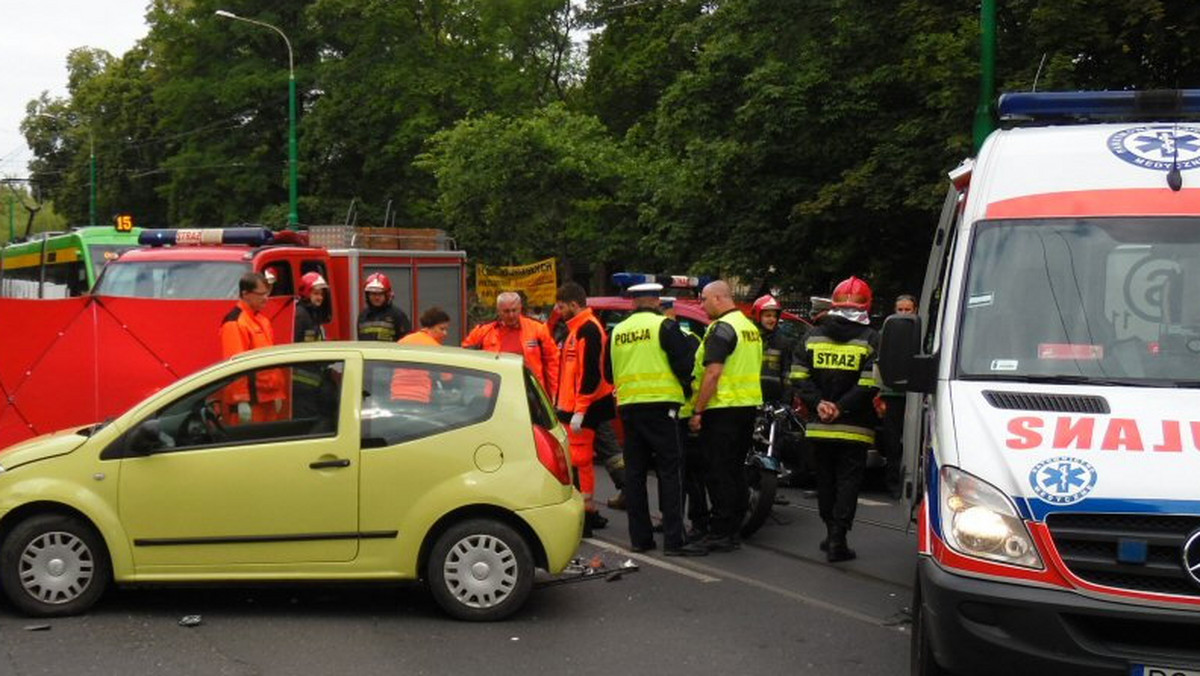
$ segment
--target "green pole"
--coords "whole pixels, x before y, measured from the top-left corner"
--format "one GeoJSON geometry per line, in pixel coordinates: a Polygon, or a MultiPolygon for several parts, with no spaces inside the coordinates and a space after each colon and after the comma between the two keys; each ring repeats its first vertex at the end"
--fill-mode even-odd
{"type": "Polygon", "coordinates": [[[94,137],[91,136],[91,132],[89,129],[89,150],[90,154],[89,163],[89,225],[96,225],[96,161],[94,147],[94,137]]]}
{"type": "Polygon", "coordinates": [[[981,0],[981,82],[980,97],[974,118],[974,150],[978,152],[986,138],[996,127],[994,111],[995,89],[996,25],[996,0],[981,0]]]}
{"type": "Polygon", "coordinates": [[[296,85],[294,72],[289,72],[289,212],[288,219],[289,227],[294,227],[298,225],[298,154],[296,130],[296,85]]]}

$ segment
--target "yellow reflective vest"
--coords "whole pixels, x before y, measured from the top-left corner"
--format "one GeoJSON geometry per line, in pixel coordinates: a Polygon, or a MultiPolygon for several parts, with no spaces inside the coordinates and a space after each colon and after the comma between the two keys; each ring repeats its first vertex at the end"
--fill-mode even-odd
{"type": "Polygon", "coordinates": [[[610,350],[616,397],[618,406],[651,403],[671,403],[682,404],[684,400],[683,388],[671,369],[667,354],[661,347],[660,333],[665,317],[653,312],[636,312],[612,329],[610,350]]]}
{"type": "MultiPolygon", "coordinates": [[[[707,336],[722,322],[729,324],[735,331],[738,338],[734,350],[726,359],[715,394],[707,404],[706,409],[741,407],[756,407],[762,404],[762,395],[760,378],[763,357],[761,333],[754,323],[738,310],[733,310],[710,323],[696,355],[694,371],[694,388],[698,392],[703,382],[705,350],[707,336]]],[[[694,404],[693,400],[685,413],[689,413],[694,404]]]]}

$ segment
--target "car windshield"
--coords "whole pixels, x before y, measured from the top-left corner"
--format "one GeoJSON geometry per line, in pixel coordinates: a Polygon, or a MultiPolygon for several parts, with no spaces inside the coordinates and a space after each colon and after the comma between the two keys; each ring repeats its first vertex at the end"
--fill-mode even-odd
{"type": "Polygon", "coordinates": [[[96,295],[148,298],[181,299],[237,299],[238,283],[240,277],[251,269],[249,263],[235,262],[192,261],[138,261],[134,262],[114,262],[106,266],[94,290],[96,295]]]}
{"type": "Polygon", "coordinates": [[[1200,218],[1094,218],[990,221],[979,224],[972,246],[958,355],[958,373],[964,378],[1057,382],[1085,382],[1158,386],[1188,386],[1200,381],[1200,218]]]}

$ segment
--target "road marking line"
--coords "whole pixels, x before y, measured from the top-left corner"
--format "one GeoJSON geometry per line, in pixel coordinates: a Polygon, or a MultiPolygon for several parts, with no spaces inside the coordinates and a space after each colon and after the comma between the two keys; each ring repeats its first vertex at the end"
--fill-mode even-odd
{"type": "Polygon", "coordinates": [[[703,583],[720,582],[720,578],[707,575],[685,567],[672,564],[650,556],[632,552],[612,543],[594,538],[584,538],[583,541],[603,549],[623,555],[643,563],[688,577],[703,583]]]}
{"type": "Polygon", "coordinates": [[[865,498],[860,497],[857,501],[859,505],[874,507],[885,507],[890,506],[891,503],[883,502],[865,498]]]}

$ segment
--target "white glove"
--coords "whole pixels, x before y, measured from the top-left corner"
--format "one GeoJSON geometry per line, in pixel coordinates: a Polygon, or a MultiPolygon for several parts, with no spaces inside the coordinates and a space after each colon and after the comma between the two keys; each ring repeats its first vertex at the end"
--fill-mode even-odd
{"type": "Polygon", "coordinates": [[[575,412],[570,421],[570,429],[575,433],[580,433],[583,425],[584,414],[580,412],[575,412]]]}
{"type": "Polygon", "coordinates": [[[246,423],[251,421],[251,405],[247,402],[241,402],[237,404],[237,410],[239,418],[242,423],[246,423]]]}

